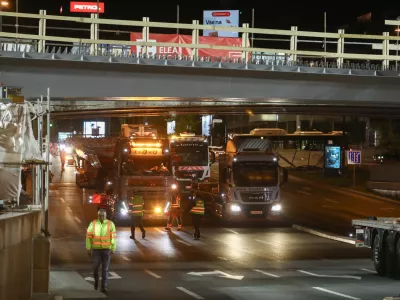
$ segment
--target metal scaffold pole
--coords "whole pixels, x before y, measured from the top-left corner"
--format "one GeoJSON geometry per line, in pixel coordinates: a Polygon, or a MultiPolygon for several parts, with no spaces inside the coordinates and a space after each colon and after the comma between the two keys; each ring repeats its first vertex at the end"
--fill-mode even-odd
{"type": "Polygon", "coordinates": [[[49,87],[47,90],[47,106],[46,111],[47,115],[46,134],[46,140],[45,144],[46,148],[46,161],[45,184],[46,188],[45,189],[45,234],[50,237],[48,224],[49,222],[49,195],[50,177],[50,173],[49,175],[50,169],[50,153],[49,151],[50,135],[50,89],[49,87]]]}

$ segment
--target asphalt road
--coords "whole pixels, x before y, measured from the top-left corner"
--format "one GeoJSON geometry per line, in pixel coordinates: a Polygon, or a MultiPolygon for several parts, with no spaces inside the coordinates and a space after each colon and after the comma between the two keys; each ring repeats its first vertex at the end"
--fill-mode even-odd
{"type": "MultiPolygon", "coordinates": [[[[202,240],[193,241],[191,227],[185,227],[183,232],[165,232],[162,227],[147,227],[147,238],[135,243],[129,239],[129,227],[119,227],[117,235],[117,251],[112,260],[109,284],[109,299],[219,299],[353,299],[374,300],[400,293],[398,281],[379,277],[374,273],[368,249],[358,249],[351,245],[325,239],[294,230],[290,227],[277,227],[269,226],[230,228],[206,226],[202,231],[202,240]]],[[[83,200],[90,191],[80,190],[74,183],[74,171],[71,166],[61,175],[54,165],[55,178],[51,187],[50,216],[50,231],[52,235],[52,268],[75,270],[84,278],[90,277],[90,262],[86,254],[84,243],[86,228],[95,215],[97,209],[83,200]]],[[[355,197],[346,197],[339,193],[333,193],[305,185],[299,181],[293,181],[285,187],[283,194],[286,222],[312,225],[322,221],[321,227],[342,228],[340,223],[352,218],[359,210],[368,215],[376,208],[394,208],[393,213],[398,209],[394,205],[355,197]],[[323,205],[335,207],[331,210],[323,205]]]]}

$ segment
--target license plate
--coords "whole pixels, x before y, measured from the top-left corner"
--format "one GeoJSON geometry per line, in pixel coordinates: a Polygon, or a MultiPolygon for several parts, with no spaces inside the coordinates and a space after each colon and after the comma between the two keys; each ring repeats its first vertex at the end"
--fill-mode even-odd
{"type": "Polygon", "coordinates": [[[258,215],[263,214],[263,211],[251,211],[250,213],[254,215],[258,215]]]}

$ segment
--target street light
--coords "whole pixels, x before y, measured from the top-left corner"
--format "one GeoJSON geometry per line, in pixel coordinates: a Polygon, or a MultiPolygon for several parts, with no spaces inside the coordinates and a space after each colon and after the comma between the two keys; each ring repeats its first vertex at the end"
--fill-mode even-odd
{"type": "MultiPolygon", "coordinates": [[[[7,7],[9,6],[9,2],[7,1],[0,1],[0,13],[3,9],[3,7],[7,7]]],[[[2,16],[0,16],[0,32],[2,32],[2,16]]]]}

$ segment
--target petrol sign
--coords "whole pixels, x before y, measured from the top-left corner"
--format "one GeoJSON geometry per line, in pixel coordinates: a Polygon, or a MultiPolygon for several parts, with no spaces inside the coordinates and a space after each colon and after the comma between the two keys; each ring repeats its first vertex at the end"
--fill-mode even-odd
{"type": "Polygon", "coordinates": [[[105,9],[104,1],[99,3],[99,7],[97,6],[97,2],[70,2],[70,12],[85,13],[104,13],[105,9]]]}

